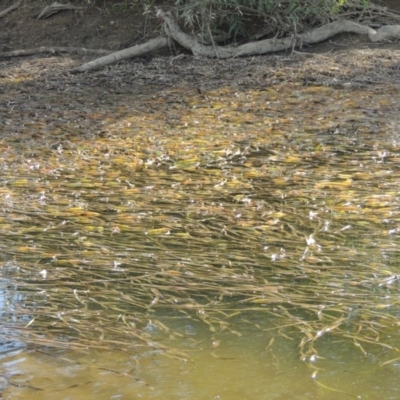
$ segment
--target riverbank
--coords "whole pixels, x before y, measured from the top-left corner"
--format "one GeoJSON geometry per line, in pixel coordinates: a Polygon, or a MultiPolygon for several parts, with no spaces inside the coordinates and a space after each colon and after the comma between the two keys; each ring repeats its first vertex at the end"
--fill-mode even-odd
{"type": "MultiPolygon", "coordinates": [[[[249,87],[266,87],[282,82],[300,82],[306,85],[319,85],[349,88],[377,85],[397,85],[400,65],[400,42],[372,44],[363,35],[341,34],[316,46],[283,53],[238,59],[222,60],[198,59],[188,54],[182,48],[175,48],[122,62],[87,74],[72,76],[69,71],[85,62],[92,60],[95,56],[73,54],[67,55],[40,55],[7,59],[0,57],[0,81],[6,90],[9,84],[15,90],[21,82],[27,85],[35,94],[49,86],[62,90],[72,86],[100,86],[108,92],[123,93],[137,93],[150,88],[158,92],[165,87],[182,86],[189,90],[202,91],[226,86],[249,87]]],[[[36,48],[42,46],[62,46],[113,51],[122,49],[146,40],[160,32],[159,21],[143,13],[139,6],[129,6],[100,7],[88,4],[83,10],[61,12],[45,20],[37,20],[36,16],[47,3],[40,1],[25,3],[2,20],[4,28],[0,34],[0,45],[4,51],[36,48]]]]}

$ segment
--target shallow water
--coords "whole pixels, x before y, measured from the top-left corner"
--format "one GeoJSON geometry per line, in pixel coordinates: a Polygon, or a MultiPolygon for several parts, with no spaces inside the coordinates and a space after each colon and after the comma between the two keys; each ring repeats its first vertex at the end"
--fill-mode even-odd
{"type": "Polygon", "coordinates": [[[223,88],[194,97],[172,88],[148,96],[110,95],[99,100],[93,94],[51,93],[52,111],[35,111],[35,98],[13,105],[13,115],[19,115],[20,124],[3,123],[0,227],[2,272],[0,307],[2,315],[1,382],[4,398],[55,399],[276,399],[399,398],[397,380],[399,364],[399,266],[398,262],[399,206],[399,91],[395,88],[354,91],[296,85],[282,85],[272,88],[223,88]]]}
{"type": "Polygon", "coordinates": [[[213,349],[213,341],[206,332],[196,332],[205,339],[200,345],[190,346],[191,362],[170,358],[150,350],[137,352],[88,350],[83,353],[71,351],[57,351],[53,349],[29,350],[12,353],[2,357],[3,370],[7,373],[8,385],[22,385],[18,387],[5,385],[7,398],[54,399],[79,399],[90,398],[109,399],[120,398],[155,399],[163,398],[168,399],[246,399],[255,398],[278,399],[292,398],[301,399],[327,399],[348,398],[377,399],[383,394],[389,399],[398,399],[398,365],[380,369],[376,367],[376,360],[372,355],[365,357],[361,352],[357,353],[352,345],[341,346],[333,339],[320,343],[326,357],[315,362],[321,370],[317,379],[311,377],[312,370],[297,358],[298,347],[296,342],[277,337],[272,347],[267,349],[271,336],[257,330],[243,329],[243,336],[239,338],[222,335],[218,349],[213,349]]]}

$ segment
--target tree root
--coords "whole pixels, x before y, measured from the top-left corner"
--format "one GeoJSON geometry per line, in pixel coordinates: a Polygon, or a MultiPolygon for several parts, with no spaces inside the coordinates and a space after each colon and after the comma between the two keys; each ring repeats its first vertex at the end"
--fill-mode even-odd
{"type": "Polygon", "coordinates": [[[84,64],[77,68],[69,71],[73,73],[83,72],[101,67],[115,63],[121,60],[139,56],[159,49],[167,47],[169,42],[167,37],[158,37],[142,44],[131,47],[105,56],[84,64]]]}
{"type": "Polygon", "coordinates": [[[207,57],[228,58],[253,55],[259,55],[301,47],[304,44],[314,44],[325,40],[340,33],[354,33],[367,35],[372,42],[377,42],[394,38],[400,38],[400,25],[385,26],[377,30],[371,28],[348,20],[340,20],[329,23],[306,33],[291,37],[279,39],[267,39],[255,42],[251,42],[237,47],[231,46],[222,47],[220,46],[204,46],[182,31],[172,17],[160,9],[157,9],[157,15],[163,19],[168,28],[168,34],[181,45],[192,52],[196,56],[207,57]]]}
{"type": "Polygon", "coordinates": [[[46,19],[55,14],[65,10],[81,10],[85,8],[81,7],[77,7],[71,4],[67,3],[68,4],[63,4],[56,2],[54,2],[49,6],[43,9],[41,13],[38,15],[37,19],[46,19]]]}
{"type": "MultiPolygon", "coordinates": [[[[345,20],[335,21],[322,26],[304,34],[291,37],[278,39],[276,38],[247,43],[239,46],[219,46],[214,43],[211,47],[200,43],[192,37],[182,31],[170,14],[166,13],[162,10],[158,8],[157,15],[163,19],[166,25],[167,36],[177,41],[182,46],[192,52],[194,56],[225,59],[227,58],[265,54],[289,49],[300,48],[305,44],[310,45],[326,40],[340,33],[352,33],[368,35],[370,41],[374,43],[395,38],[400,38],[400,25],[396,25],[384,26],[377,30],[371,28],[351,21],[345,20]]],[[[159,37],[137,46],[116,52],[109,55],[85,64],[70,72],[82,72],[108,65],[124,59],[142,55],[160,48],[167,46],[169,40],[165,37],[159,37]]]]}
{"type": "Polygon", "coordinates": [[[20,0],[18,1],[6,9],[1,12],[0,13],[0,18],[4,17],[5,16],[11,12],[16,9],[22,4],[22,0],[20,0]]]}
{"type": "Polygon", "coordinates": [[[56,47],[42,46],[42,47],[31,49],[26,49],[4,52],[0,52],[0,58],[8,58],[25,56],[29,56],[37,54],[60,54],[64,53],[77,54],[81,54],[104,55],[112,53],[106,50],[94,50],[82,48],[60,47],[56,47]]]}
{"type": "MultiPolygon", "coordinates": [[[[400,25],[388,25],[376,30],[370,27],[347,20],[342,20],[331,22],[306,33],[284,38],[273,38],[248,43],[238,46],[218,46],[214,40],[211,45],[206,45],[199,42],[193,37],[183,32],[170,14],[158,9],[157,14],[165,23],[167,36],[161,36],[144,43],[126,49],[111,53],[104,50],[93,50],[63,47],[42,47],[35,49],[19,50],[0,53],[0,57],[4,58],[33,55],[37,53],[49,53],[53,54],[62,53],[95,54],[103,56],[69,71],[73,73],[79,73],[113,64],[121,60],[137,57],[168,46],[171,38],[187,49],[191,51],[194,56],[225,59],[229,58],[264,54],[291,49],[300,48],[305,44],[310,45],[326,40],[338,34],[346,32],[367,35],[373,43],[400,37],[400,25]]],[[[69,4],[63,5],[53,2],[53,7],[62,7],[69,7],[69,4]]],[[[11,8],[15,9],[21,2],[17,2],[5,12],[11,8]]],[[[73,9],[78,9],[72,5],[73,9]]]]}

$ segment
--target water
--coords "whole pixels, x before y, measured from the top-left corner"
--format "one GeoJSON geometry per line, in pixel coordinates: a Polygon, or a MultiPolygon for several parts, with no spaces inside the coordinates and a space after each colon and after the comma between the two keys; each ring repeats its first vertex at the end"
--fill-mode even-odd
{"type": "Polygon", "coordinates": [[[192,356],[190,363],[157,354],[150,350],[137,352],[88,350],[84,352],[55,351],[51,349],[38,351],[31,350],[8,355],[2,359],[3,370],[7,372],[7,377],[14,386],[8,386],[6,392],[11,398],[74,399],[92,398],[107,399],[112,398],[177,399],[244,399],[257,398],[280,399],[288,398],[305,399],[322,399],[351,398],[376,399],[383,393],[393,400],[399,395],[396,380],[399,365],[392,365],[388,368],[376,369],[376,360],[359,352],[355,352],[352,345],[338,346],[337,338],[330,338],[320,345],[326,349],[325,358],[316,360],[314,365],[321,368],[317,378],[311,378],[312,370],[297,358],[298,347],[295,340],[284,340],[277,335],[251,329],[243,329],[242,336],[233,338],[229,335],[221,335],[219,346],[215,349],[209,332],[197,332],[195,337],[201,336],[204,340],[196,346],[185,343],[192,356]],[[272,346],[268,347],[271,337],[276,338],[272,346]]]}
{"type": "Polygon", "coordinates": [[[399,398],[397,379],[399,366],[398,241],[399,226],[398,165],[400,151],[398,90],[350,91],[295,85],[283,85],[264,90],[223,88],[195,97],[167,88],[157,96],[109,96],[96,103],[92,93],[65,94],[49,93],[55,111],[42,124],[43,110],[35,115],[35,99],[14,108],[22,119],[30,109],[29,129],[43,138],[26,139],[26,131],[3,124],[0,197],[2,204],[0,216],[2,277],[0,303],[3,323],[0,347],[2,362],[0,385],[5,398],[16,399],[276,399],[399,398]]]}

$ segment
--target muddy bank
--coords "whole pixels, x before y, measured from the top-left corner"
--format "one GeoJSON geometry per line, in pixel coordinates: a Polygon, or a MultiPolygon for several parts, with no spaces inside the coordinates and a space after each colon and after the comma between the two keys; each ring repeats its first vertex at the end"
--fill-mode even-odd
{"type": "Polygon", "coordinates": [[[241,87],[263,87],[285,82],[300,82],[306,85],[319,85],[352,88],[374,85],[378,88],[387,85],[397,85],[400,65],[400,50],[392,49],[355,49],[327,54],[294,53],[290,54],[271,55],[229,60],[220,60],[198,59],[189,55],[181,55],[177,57],[156,56],[149,59],[136,59],[87,73],[72,75],[70,70],[89,60],[89,57],[50,56],[4,59],[0,59],[0,82],[3,94],[7,99],[7,93],[12,92],[12,97],[28,92],[34,94],[42,93],[44,103],[46,95],[51,99],[51,91],[81,91],[86,94],[102,91],[118,94],[160,92],[164,88],[183,87],[187,92],[221,88],[228,86],[241,87]]]}

